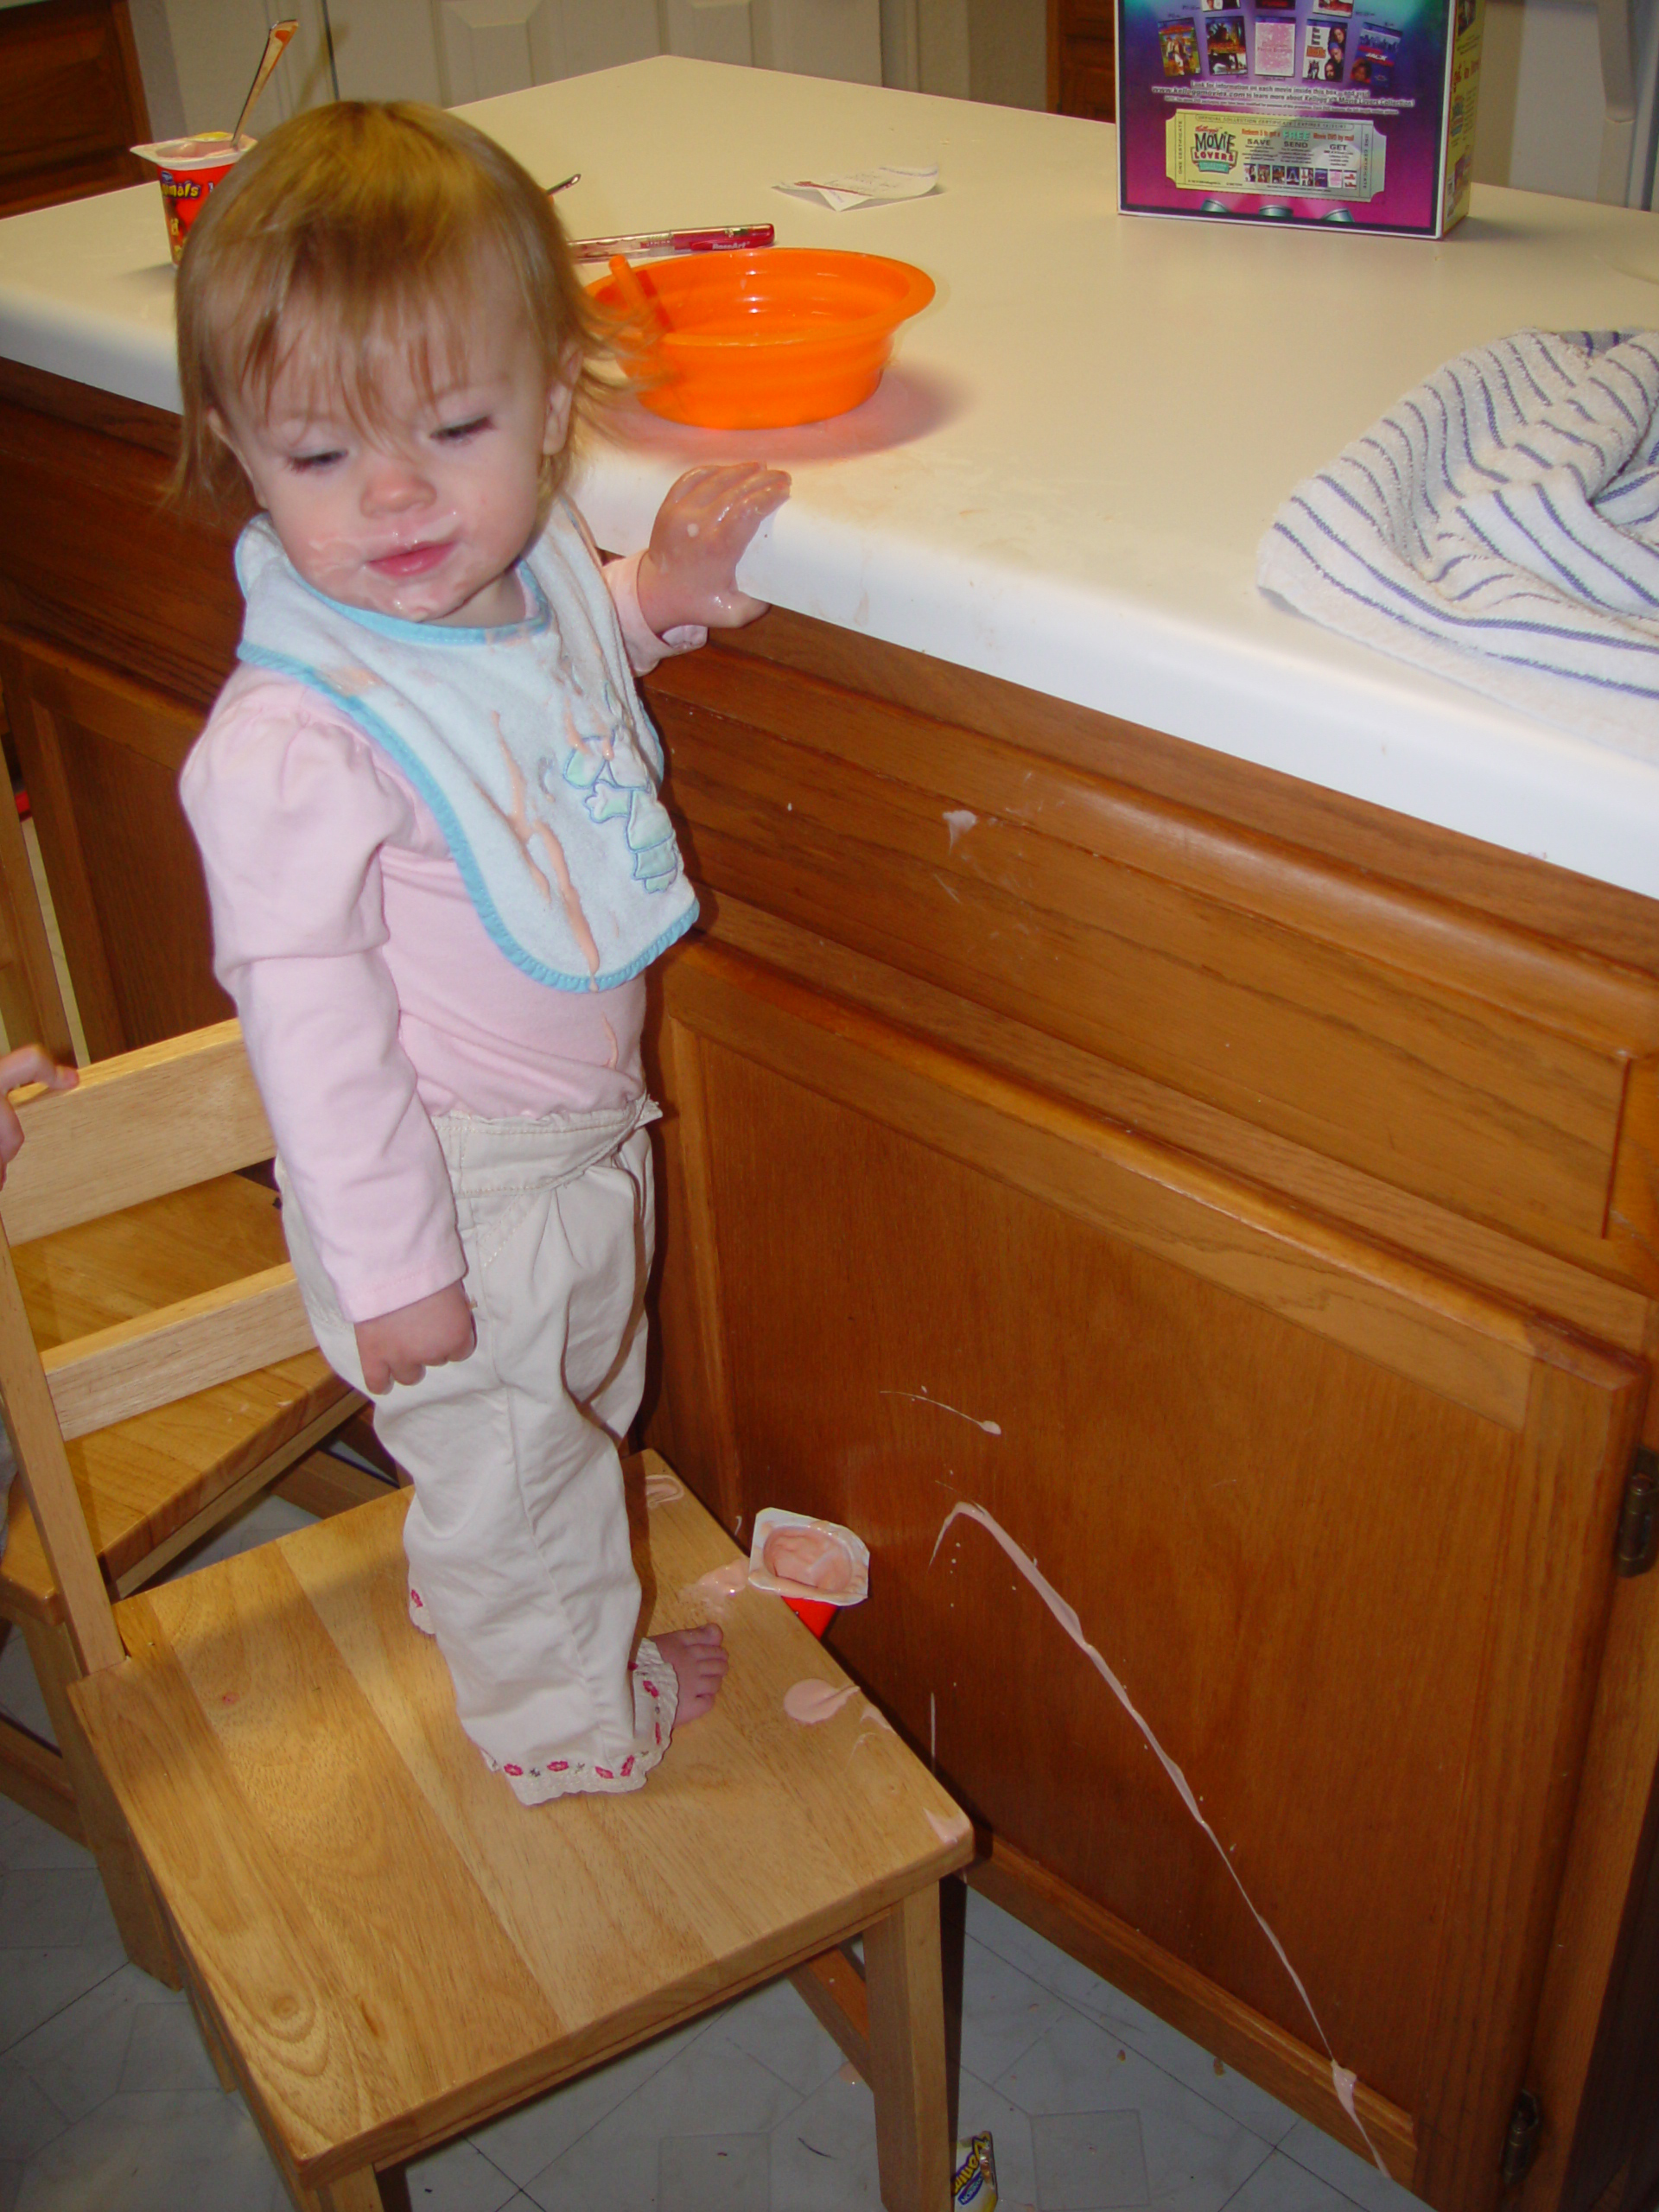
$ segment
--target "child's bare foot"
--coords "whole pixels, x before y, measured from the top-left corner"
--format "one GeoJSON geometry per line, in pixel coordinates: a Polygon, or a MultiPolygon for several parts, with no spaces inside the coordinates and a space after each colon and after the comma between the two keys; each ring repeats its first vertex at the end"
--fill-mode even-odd
{"type": "Polygon", "coordinates": [[[695,1720],[711,1709],[729,1663],[721,1629],[713,1623],[688,1630],[666,1633],[655,1639],[658,1651],[675,1670],[678,1687],[676,1726],[695,1720]]]}

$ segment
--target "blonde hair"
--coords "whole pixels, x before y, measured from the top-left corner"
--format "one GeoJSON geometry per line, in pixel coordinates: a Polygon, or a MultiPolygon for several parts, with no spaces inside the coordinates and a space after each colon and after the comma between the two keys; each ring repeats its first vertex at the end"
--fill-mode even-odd
{"type": "MultiPolygon", "coordinates": [[[[376,363],[389,346],[410,355],[416,378],[429,390],[435,382],[427,334],[436,309],[443,342],[462,359],[482,273],[493,257],[511,276],[550,379],[576,373],[575,412],[582,412],[606,389],[594,369],[607,344],[545,192],[501,147],[455,116],[416,104],[348,101],[302,113],[277,128],[216,188],[193,226],[178,276],[177,339],[183,423],[173,492],[184,505],[220,515],[246,507],[247,488],[238,462],[212,427],[208,410],[225,412],[227,396],[262,412],[299,339],[298,321],[326,334],[318,365],[354,420],[371,427],[377,422],[376,363]]],[[[550,498],[569,467],[570,440],[544,468],[543,495],[550,498]]]]}

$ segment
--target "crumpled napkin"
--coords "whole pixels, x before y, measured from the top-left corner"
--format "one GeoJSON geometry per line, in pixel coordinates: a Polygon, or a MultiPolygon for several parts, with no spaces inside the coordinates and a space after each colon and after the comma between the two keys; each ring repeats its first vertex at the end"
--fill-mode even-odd
{"type": "Polygon", "coordinates": [[[868,205],[903,200],[927,195],[938,188],[938,163],[925,165],[880,165],[822,179],[778,182],[774,189],[817,201],[837,213],[868,205]]]}

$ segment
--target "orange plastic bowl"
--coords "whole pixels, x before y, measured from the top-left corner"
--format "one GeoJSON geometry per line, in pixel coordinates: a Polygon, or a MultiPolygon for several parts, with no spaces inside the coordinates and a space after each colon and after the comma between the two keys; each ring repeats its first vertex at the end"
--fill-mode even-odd
{"type": "Polygon", "coordinates": [[[841,251],[773,248],[748,251],[718,251],[642,265],[632,272],[644,299],[633,298],[614,275],[589,288],[599,305],[632,319],[632,339],[625,334],[623,363],[647,410],[677,422],[716,429],[774,429],[827,419],[856,407],[874,391],[888,359],[898,325],[923,308],[935,295],[933,280],[912,265],[882,257],[841,251]],[[646,302],[658,328],[649,331],[646,302]]]}

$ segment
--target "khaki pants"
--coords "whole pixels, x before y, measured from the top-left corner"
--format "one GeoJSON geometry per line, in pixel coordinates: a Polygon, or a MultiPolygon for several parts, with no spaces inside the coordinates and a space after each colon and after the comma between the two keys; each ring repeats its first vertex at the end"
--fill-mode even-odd
{"type": "MultiPolygon", "coordinates": [[[[645,1100],[632,1109],[504,1122],[449,1115],[434,1123],[451,1174],[479,1341],[468,1360],[429,1370],[418,1385],[396,1385],[373,1402],[377,1433],[415,1485],[405,1525],[411,1618],[435,1637],[451,1675],[461,1726],[526,1803],[578,1790],[634,1789],[661,1757],[672,1726],[677,1678],[648,1641],[630,1664],[639,1611],[617,1447],[636,1413],[643,1388],[646,1335],[643,1300],[655,1226],[648,1123],[658,1110],[645,1100]]],[[[341,1314],[278,1164],[289,1252],[321,1348],[340,1376],[363,1388],[353,1326],[341,1314]]]]}

